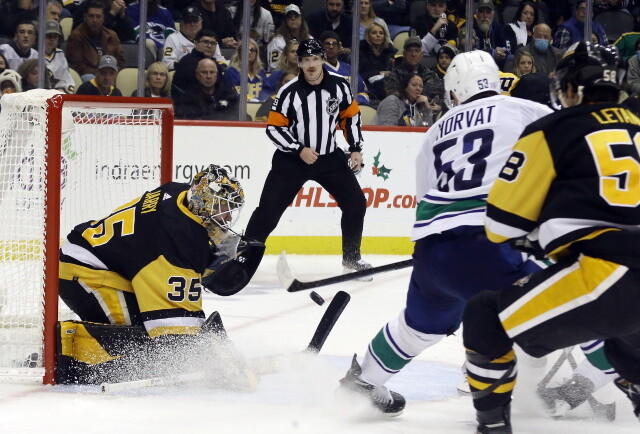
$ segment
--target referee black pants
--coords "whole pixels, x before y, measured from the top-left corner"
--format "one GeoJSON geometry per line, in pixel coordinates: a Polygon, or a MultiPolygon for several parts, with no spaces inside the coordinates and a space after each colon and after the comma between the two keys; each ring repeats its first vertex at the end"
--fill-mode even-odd
{"type": "Polygon", "coordinates": [[[357,179],[349,166],[342,150],[337,150],[329,154],[321,155],[314,164],[308,165],[296,154],[291,154],[280,151],[275,152],[272,161],[272,167],[266,179],[258,206],[250,217],[245,236],[264,242],[276,227],[282,215],[306,181],[312,180],[316,182],[332,195],[342,212],[341,223],[343,259],[347,261],[359,260],[364,218],[366,210],[366,200],[357,179]]]}

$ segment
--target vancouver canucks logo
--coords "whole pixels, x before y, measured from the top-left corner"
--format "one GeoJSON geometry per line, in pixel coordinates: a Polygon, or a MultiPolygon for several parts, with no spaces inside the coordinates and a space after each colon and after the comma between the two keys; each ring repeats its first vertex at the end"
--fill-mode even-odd
{"type": "Polygon", "coordinates": [[[328,98],[326,102],[326,112],[330,115],[336,115],[338,112],[339,104],[339,100],[336,98],[328,98]]]}

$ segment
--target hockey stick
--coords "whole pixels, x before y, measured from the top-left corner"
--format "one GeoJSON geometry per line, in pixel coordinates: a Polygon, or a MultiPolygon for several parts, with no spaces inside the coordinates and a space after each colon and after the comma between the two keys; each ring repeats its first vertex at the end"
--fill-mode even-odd
{"type": "MultiPolygon", "coordinates": [[[[577,363],[571,353],[574,347],[563,349],[561,354],[549,371],[537,386],[537,393],[542,397],[547,386],[551,379],[553,378],[565,361],[568,361],[573,371],[577,368],[577,363]]],[[[609,420],[615,420],[615,403],[609,404],[600,403],[592,394],[589,394],[587,401],[595,416],[601,418],[606,418],[609,420]]]]}
{"type": "MultiPolygon", "coordinates": [[[[296,364],[306,354],[316,354],[320,351],[338,319],[351,299],[350,295],[343,291],[339,291],[330,303],[320,320],[308,345],[302,353],[271,355],[247,360],[249,370],[258,375],[265,375],[280,372],[288,365],[296,364]]],[[[100,387],[101,393],[112,393],[148,387],[155,387],[166,386],[181,383],[205,380],[207,376],[206,372],[199,371],[172,376],[152,378],[114,383],[102,383],[100,387]]],[[[208,318],[203,328],[216,333],[227,339],[225,330],[218,312],[214,312],[208,318]]]]}
{"type": "MultiPolygon", "coordinates": [[[[615,420],[616,408],[615,403],[603,403],[597,400],[592,394],[588,394],[587,401],[593,412],[596,417],[601,418],[605,418],[611,421],[615,420]]],[[[575,371],[578,365],[573,356],[569,350],[567,354],[567,359],[573,371],[575,371]]]]}
{"type": "Polygon", "coordinates": [[[282,284],[288,292],[295,292],[319,287],[348,281],[375,274],[410,267],[413,263],[412,259],[397,262],[367,269],[313,281],[302,282],[295,278],[287,262],[286,254],[283,250],[279,257],[277,265],[277,274],[282,284]]]}

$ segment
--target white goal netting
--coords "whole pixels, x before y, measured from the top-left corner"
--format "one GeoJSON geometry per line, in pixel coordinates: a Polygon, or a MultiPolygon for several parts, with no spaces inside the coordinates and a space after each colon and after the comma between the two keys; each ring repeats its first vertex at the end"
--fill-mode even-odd
{"type": "MultiPolygon", "coordinates": [[[[44,301],[44,292],[57,291],[57,285],[45,285],[46,266],[45,249],[58,249],[59,245],[47,246],[44,240],[52,217],[60,216],[59,237],[62,242],[73,227],[79,223],[105,216],[113,209],[161,183],[162,110],[144,105],[134,108],[129,104],[120,104],[67,101],[55,91],[39,90],[2,96],[0,103],[0,376],[34,376],[41,379],[42,369],[44,301]],[[58,153],[51,130],[52,122],[61,122],[60,153],[60,185],[54,185],[48,168],[58,153]],[[49,205],[54,189],[60,192],[60,208],[54,208],[49,205]],[[52,107],[46,101],[53,97],[56,102],[52,107]]],[[[59,316],[71,314],[60,300],[59,316]]]]}

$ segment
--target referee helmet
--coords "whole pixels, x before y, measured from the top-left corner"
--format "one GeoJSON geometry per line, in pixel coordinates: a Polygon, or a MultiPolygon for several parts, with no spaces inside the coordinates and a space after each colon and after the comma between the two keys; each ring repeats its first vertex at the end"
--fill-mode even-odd
{"type": "Polygon", "coordinates": [[[322,45],[318,40],[314,39],[308,39],[301,41],[296,51],[297,56],[299,59],[304,57],[313,56],[320,56],[324,59],[326,55],[325,51],[322,45]]]}

